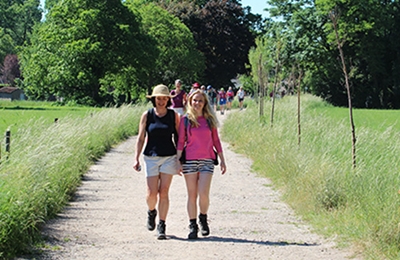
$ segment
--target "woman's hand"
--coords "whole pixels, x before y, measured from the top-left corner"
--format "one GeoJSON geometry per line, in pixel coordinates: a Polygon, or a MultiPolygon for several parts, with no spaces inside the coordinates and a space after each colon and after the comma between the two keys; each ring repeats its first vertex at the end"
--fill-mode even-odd
{"type": "Polygon", "coordinates": [[[182,165],[178,157],[177,156],[176,163],[177,167],[179,169],[177,169],[179,177],[180,176],[182,176],[182,165]]]}
{"type": "Polygon", "coordinates": [[[221,161],[220,166],[222,176],[224,173],[225,175],[226,170],[226,166],[225,161],[221,161]]]}
{"type": "Polygon", "coordinates": [[[139,162],[140,161],[136,161],[133,166],[133,169],[139,172],[140,170],[141,172],[141,166],[139,162]]]}

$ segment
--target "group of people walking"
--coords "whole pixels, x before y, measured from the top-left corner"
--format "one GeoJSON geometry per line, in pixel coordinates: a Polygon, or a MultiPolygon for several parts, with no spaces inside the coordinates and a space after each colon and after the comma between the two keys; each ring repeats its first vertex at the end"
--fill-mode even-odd
{"type": "Polygon", "coordinates": [[[226,165],[221,143],[218,132],[218,121],[214,110],[211,105],[207,92],[202,90],[198,84],[194,84],[192,89],[188,95],[181,88],[182,81],[176,80],[175,85],[176,89],[170,92],[166,85],[156,85],[149,97],[154,107],[143,113],[140,120],[133,167],[136,171],[140,171],[141,167],[139,159],[140,155],[143,150],[147,188],[146,202],[148,207],[147,218],[147,228],[151,231],[157,229],[157,239],[166,239],[166,220],[169,207],[169,189],[174,175],[184,175],[187,191],[187,209],[189,220],[189,239],[198,239],[199,225],[202,236],[210,235],[210,229],[208,223],[209,198],[211,182],[215,166],[218,162],[223,175],[226,171],[226,165]],[[158,214],[159,220],[156,226],[156,219],[158,214]]]}
{"type": "MultiPolygon", "coordinates": [[[[224,88],[221,88],[218,92],[209,84],[206,88],[203,84],[201,87],[199,83],[195,82],[190,90],[188,95],[192,94],[195,90],[200,90],[207,94],[209,104],[216,113],[218,105],[221,115],[224,115],[225,111],[231,110],[235,94],[231,86],[226,92],[224,88]]],[[[175,89],[171,91],[172,101],[172,108],[182,116],[185,110],[185,105],[187,101],[187,96],[186,92],[182,88],[182,83],[179,79],[175,81],[175,89]]],[[[243,102],[245,93],[242,87],[235,93],[238,98],[239,102],[239,107],[241,111],[243,108],[243,102]]]]}

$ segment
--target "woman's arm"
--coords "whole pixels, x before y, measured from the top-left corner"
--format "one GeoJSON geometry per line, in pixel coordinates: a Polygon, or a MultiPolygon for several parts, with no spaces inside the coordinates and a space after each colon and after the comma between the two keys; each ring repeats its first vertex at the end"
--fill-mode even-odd
{"type": "MultiPolygon", "coordinates": [[[[184,123],[185,121],[185,116],[184,116],[180,119],[179,126],[178,137],[177,152],[177,164],[180,165],[181,165],[180,159],[182,155],[182,151],[184,147],[186,140],[186,131],[184,123]]],[[[180,168],[180,171],[182,171],[182,167],[178,167],[180,168]]]]}
{"type": "Polygon", "coordinates": [[[148,112],[147,111],[142,114],[141,119],[139,125],[139,129],[135,152],[134,159],[134,163],[133,167],[136,171],[140,171],[140,164],[139,159],[141,151],[142,151],[145,140],[146,135],[146,131],[147,115],[148,112]]]}
{"type": "Polygon", "coordinates": [[[184,107],[186,107],[187,101],[187,95],[188,94],[184,93],[183,98],[183,103],[184,107]]]}
{"type": "Polygon", "coordinates": [[[177,112],[173,112],[175,113],[175,124],[176,134],[177,132],[179,137],[179,132],[180,120],[180,116],[177,112]]]}
{"type": "Polygon", "coordinates": [[[217,151],[218,155],[220,159],[220,164],[221,174],[225,174],[226,170],[226,165],[225,160],[221,143],[218,132],[217,128],[213,128],[212,130],[212,134],[213,144],[217,151]]]}

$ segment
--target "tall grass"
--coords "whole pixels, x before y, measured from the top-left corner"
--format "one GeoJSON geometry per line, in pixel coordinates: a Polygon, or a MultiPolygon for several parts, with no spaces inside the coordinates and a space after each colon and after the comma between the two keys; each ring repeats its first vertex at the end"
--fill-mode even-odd
{"type": "MultiPolygon", "coordinates": [[[[302,127],[301,146],[297,145],[297,98],[287,97],[277,102],[273,128],[269,124],[270,102],[266,107],[267,116],[263,119],[259,119],[256,105],[249,103],[248,109],[231,115],[225,123],[222,132],[224,139],[232,143],[237,150],[253,159],[255,171],[272,179],[277,188],[281,190],[286,201],[322,234],[329,236],[338,235],[341,243],[355,245],[363,251],[367,259],[398,259],[400,255],[400,180],[399,176],[400,164],[400,133],[395,125],[387,127],[388,123],[385,119],[386,127],[368,124],[362,125],[362,118],[355,118],[360,123],[356,125],[357,145],[357,168],[353,171],[351,160],[351,137],[349,121],[329,115],[332,108],[316,97],[304,96],[302,100],[302,127]]],[[[380,116],[383,111],[378,111],[380,116]]]]}
{"type": "Polygon", "coordinates": [[[63,208],[81,181],[81,177],[92,163],[101,156],[115,144],[131,135],[136,134],[140,116],[146,107],[124,106],[120,108],[111,108],[92,113],[83,118],[65,117],[57,123],[49,125],[41,120],[33,120],[27,123],[25,127],[19,127],[17,132],[13,135],[12,146],[12,152],[8,160],[3,160],[0,165],[0,258],[9,257],[28,249],[31,244],[37,241],[40,225],[47,219],[51,218],[63,208]]]}

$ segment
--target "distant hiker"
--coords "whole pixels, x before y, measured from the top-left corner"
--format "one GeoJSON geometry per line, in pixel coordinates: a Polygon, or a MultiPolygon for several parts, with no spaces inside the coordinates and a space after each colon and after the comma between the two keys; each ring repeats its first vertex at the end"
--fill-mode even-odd
{"type": "Polygon", "coordinates": [[[155,229],[157,212],[156,207],[158,201],[159,221],[157,228],[157,239],[166,239],[166,227],[165,223],[169,207],[169,190],[173,175],[179,174],[179,168],[176,157],[176,147],[172,138],[176,138],[180,120],[180,115],[171,109],[167,108],[171,106],[171,97],[168,87],[164,85],[157,85],[153,90],[152,95],[146,97],[151,98],[153,107],[142,114],[139,126],[139,130],[134,159],[134,163],[133,168],[137,171],[141,171],[141,166],[139,161],[139,157],[145,142],[147,134],[147,142],[144,151],[145,171],[147,183],[147,191],[146,200],[148,207],[147,229],[151,231],[155,229]]]}
{"type": "Polygon", "coordinates": [[[198,82],[194,82],[196,83],[193,83],[192,87],[189,93],[189,96],[194,92],[200,88],[200,84],[198,82]]]}
{"type": "Polygon", "coordinates": [[[231,108],[234,97],[234,94],[235,96],[233,89],[232,91],[232,87],[229,87],[227,93],[226,91],[227,101],[227,110],[230,110],[231,108]]]}
{"type": "Polygon", "coordinates": [[[245,90],[244,92],[243,87],[240,87],[239,90],[238,90],[236,95],[237,95],[239,103],[239,107],[241,111],[243,108],[243,103],[245,95],[245,90]]]}
{"type": "Polygon", "coordinates": [[[225,88],[221,88],[219,92],[218,93],[218,102],[220,107],[220,111],[221,115],[223,115],[225,110],[225,106],[227,101],[226,98],[226,93],[224,89],[225,88]]]}
{"type": "Polygon", "coordinates": [[[185,111],[185,107],[187,99],[187,95],[185,91],[181,89],[182,85],[182,81],[179,79],[178,78],[175,82],[175,89],[170,92],[170,93],[172,97],[172,107],[174,111],[175,111],[181,116],[183,115],[185,111]]]}
{"type": "Polygon", "coordinates": [[[210,106],[212,107],[213,111],[216,111],[217,109],[217,93],[211,85],[210,85],[208,86],[207,87],[207,94],[209,101],[210,106]]]}
{"type": "Polygon", "coordinates": [[[181,169],[185,179],[188,196],[187,209],[190,222],[188,239],[194,239],[198,238],[197,212],[197,200],[199,203],[199,221],[201,228],[201,232],[203,236],[209,235],[210,231],[208,224],[207,215],[209,207],[209,197],[211,182],[214,170],[215,160],[220,159],[221,174],[226,173],[226,166],[222,148],[217,129],[218,122],[215,114],[209,105],[207,96],[203,91],[199,90],[189,96],[188,101],[187,114],[181,120],[179,128],[179,138],[177,148],[177,158],[181,158],[183,149],[185,152],[185,159],[182,163],[181,169]]]}

